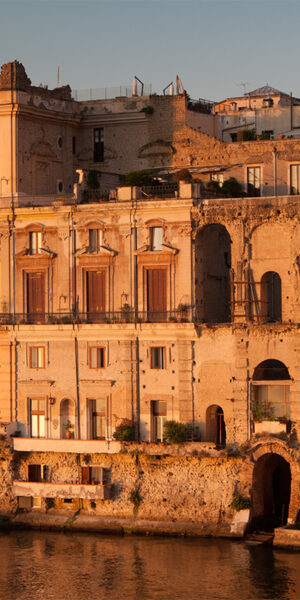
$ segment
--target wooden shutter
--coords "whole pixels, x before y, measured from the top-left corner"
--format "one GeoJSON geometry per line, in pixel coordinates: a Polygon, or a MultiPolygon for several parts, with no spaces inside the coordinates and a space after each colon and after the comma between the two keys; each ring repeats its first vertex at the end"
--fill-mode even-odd
{"type": "Polygon", "coordinates": [[[87,303],[87,312],[91,314],[97,314],[105,312],[105,293],[106,289],[105,282],[105,271],[104,270],[100,271],[87,271],[86,276],[87,303]]]}
{"type": "Polygon", "coordinates": [[[147,269],[147,291],[148,317],[152,320],[153,319],[163,320],[166,318],[167,302],[166,284],[167,282],[167,269],[147,269]]]}
{"type": "Polygon", "coordinates": [[[82,484],[86,484],[84,485],[90,484],[90,467],[82,467],[81,472],[81,473],[82,484]]]}
{"type": "Polygon", "coordinates": [[[37,321],[41,320],[44,315],[45,311],[45,272],[28,272],[27,275],[27,312],[32,320],[37,321]]]}

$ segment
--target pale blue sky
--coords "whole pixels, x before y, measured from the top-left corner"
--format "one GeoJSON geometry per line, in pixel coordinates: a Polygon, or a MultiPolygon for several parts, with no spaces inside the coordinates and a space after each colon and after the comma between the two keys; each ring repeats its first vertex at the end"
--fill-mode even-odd
{"type": "Polygon", "coordinates": [[[0,0],[0,63],[18,59],[23,63],[33,84],[43,83],[55,88],[57,65],[60,65],[61,83],[69,83],[73,89],[92,88],[130,84],[135,74],[146,83],[152,83],[153,90],[160,94],[163,88],[179,74],[185,87],[193,98],[201,97],[216,100],[242,93],[241,82],[247,82],[248,91],[267,83],[300,97],[299,60],[300,1],[296,0],[206,0],[108,0],[0,0]]]}

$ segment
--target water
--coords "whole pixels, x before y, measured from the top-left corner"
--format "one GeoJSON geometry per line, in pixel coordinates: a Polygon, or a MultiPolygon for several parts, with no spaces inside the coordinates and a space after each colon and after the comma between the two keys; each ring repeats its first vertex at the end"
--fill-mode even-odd
{"type": "Polygon", "coordinates": [[[18,532],[0,533],[0,600],[180,600],[300,600],[299,554],[277,551],[267,547],[248,547],[242,543],[226,540],[120,537],[101,536],[94,534],[70,534],[24,531],[18,532]]]}

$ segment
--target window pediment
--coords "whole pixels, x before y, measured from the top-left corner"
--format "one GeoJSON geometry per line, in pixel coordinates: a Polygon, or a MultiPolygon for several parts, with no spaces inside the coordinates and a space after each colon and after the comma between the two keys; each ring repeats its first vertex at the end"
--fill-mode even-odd
{"type": "Polygon", "coordinates": [[[168,244],[162,243],[162,249],[160,250],[151,250],[151,248],[150,244],[146,244],[144,245],[140,248],[135,251],[134,254],[138,256],[143,256],[147,255],[152,257],[156,256],[169,255],[176,255],[180,251],[179,249],[168,244]]]}

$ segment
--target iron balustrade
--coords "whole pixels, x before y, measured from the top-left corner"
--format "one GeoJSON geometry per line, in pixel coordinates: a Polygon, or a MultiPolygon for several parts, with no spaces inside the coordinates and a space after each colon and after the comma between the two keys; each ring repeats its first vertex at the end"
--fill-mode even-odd
{"type": "Polygon", "coordinates": [[[193,322],[194,318],[194,311],[191,307],[187,307],[183,310],[161,311],[140,311],[130,310],[93,312],[47,313],[0,313],[0,325],[19,325],[26,324],[30,325],[65,324],[84,324],[99,323],[103,324],[142,323],[150,322],[155,323],[180,322],[193,322]]]}
{"type": "Polygon", "coordinates": [[[141,186],[142,196],[154,198],[152,197],[166,198],[177,197],[179,187],[177,183],[172,184],[162,184],[141,186]]]}

